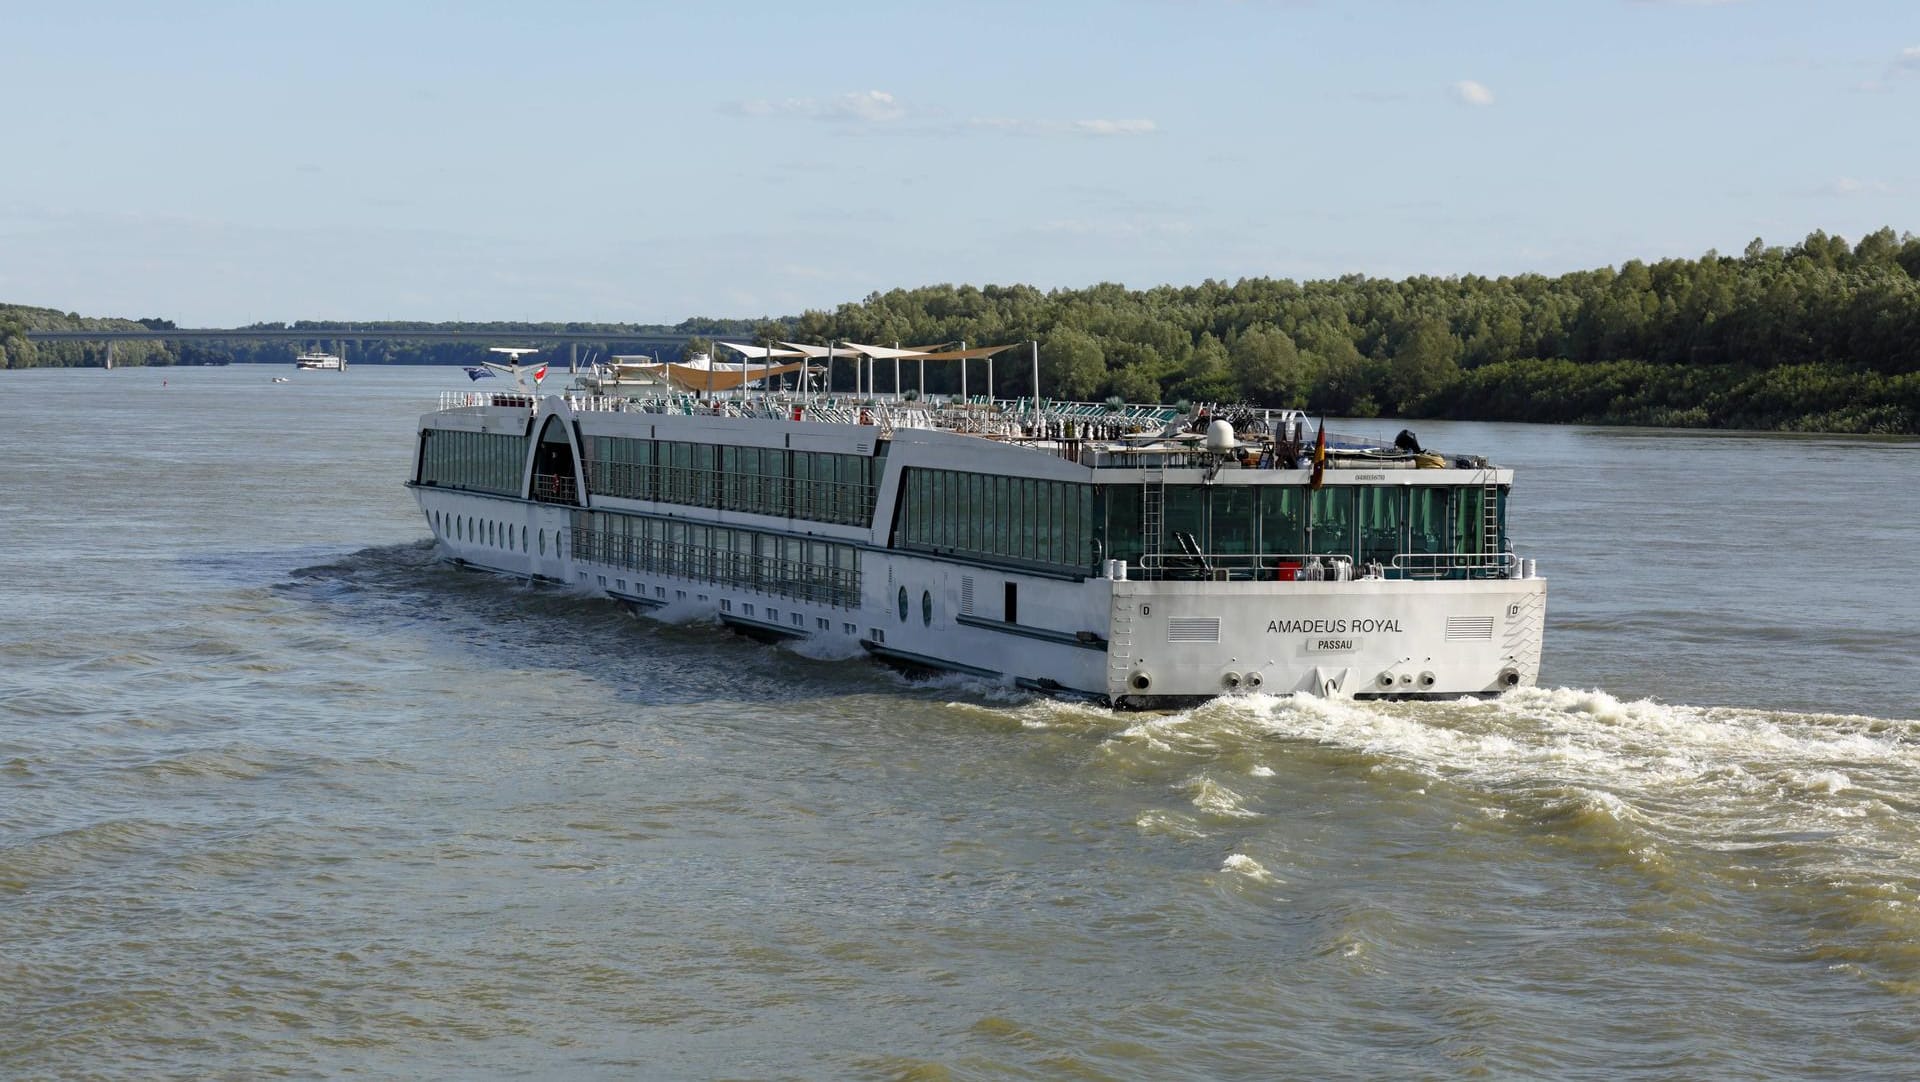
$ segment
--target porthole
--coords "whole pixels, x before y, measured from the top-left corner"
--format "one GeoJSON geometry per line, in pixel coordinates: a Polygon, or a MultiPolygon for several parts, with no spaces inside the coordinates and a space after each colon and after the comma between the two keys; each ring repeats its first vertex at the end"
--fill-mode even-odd
{"type": "Polygon", "coordinates": [[[539,554],[543,556],[546,554],[546,532],[542,528],[537,535],[539,554]]]}
{"type": "Polygon", "coordinates": [[[899,619],[903,622],[907,620],[909,612],[909,597],[906,587],[902,586],[898,589],[897,606],[899,619]]]}
{"type": "Polygon", "coordinates": [[[930,592],[923,591],[921,607],[923,621],[923,625],[930,627],[933,615],[933,604],[930,592]]]}
{"type": "Polygon", "coordinates": [[[520,528],[520,548],[523,553],[528,552],[528,533],[527,528],[523,524],[520,528]]]}

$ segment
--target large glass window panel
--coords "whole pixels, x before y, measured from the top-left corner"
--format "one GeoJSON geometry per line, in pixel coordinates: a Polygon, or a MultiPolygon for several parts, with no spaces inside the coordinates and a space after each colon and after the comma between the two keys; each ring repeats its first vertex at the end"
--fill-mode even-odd
{"type": "Polygon", "coordinates": [[[1137,564],[1143,552],[1141,532],[1142,523],[1141,486],[1123,484],[1106,486],[1103,490],[1104,502],[1104,513],[1105,558],[1126,560],[1137,564]]]}
{"type": "Polygon", "coordinates": [[[1449,490],[1442,487],[1422,486],[1413,488],[1409,493],[1407,517],[1408,529],[1408,551],[1414,553],[1437,554],[1447,552],[1448,498],[1449,490]]]}
{"type": "Polygon", "coordinates": [[[1354,550],[1353,507],[1354,489],[1343,486],[1329,486],[1310,493],[1309,504],[1310,552],[1317,554],[1352,556],[1354,550]]]}
{"type": "Polygon", "coordinates": [[[1369,486],[1358,489],[1358,559],[1363,563],[1376,561],[1387,565],[1399,553],[1407,490],[1397,486],[1369,486]]]}
{"type": "Polygon", "coordinates": [[[1247,486],[1214,486],[1211,491],[1210,525],[1211,529],[1208,552],[1222,554],[1251,554],[1255,551],[1256,523],[1256,507],[1255,490],[1247,486]]]}
{"type": "Polygon", "coordinates": [[[1177,537],[1181,534],[1190,534],[1195,543],[1204,549],[1207,535],[1206,522],[1207,488],[1197,485],[1167,485],[1164,490],[1164,514],[1161,550],[1166,553],[1177,553],[1184,551],[1177,537]]]}
{"type": "Polygon", "coordinates": [[[1465,553],[1478,553],[1483,551],[1482,492],[1478,487],[1461,487],[1454,490],[1454,551],[1465,553]]]}

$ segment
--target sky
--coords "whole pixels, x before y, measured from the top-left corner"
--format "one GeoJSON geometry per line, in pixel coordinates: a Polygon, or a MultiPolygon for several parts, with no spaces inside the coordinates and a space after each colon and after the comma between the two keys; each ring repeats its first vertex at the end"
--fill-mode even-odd
{"type": "Polygon", "coordinates": [[[1920,4],[1910,0],[1190,0],[993,3],[330,2],[125,3],[0,0],[0,302],[209,328],[298,319],[675,323],[692,316],[749,318],[831,308],[886,289],[944,283],[1148,287],[1213,279],[1547,273],[1796,241],[1817,228],[1853,239],[1880,226],[1920,232],[1920,4]]]}

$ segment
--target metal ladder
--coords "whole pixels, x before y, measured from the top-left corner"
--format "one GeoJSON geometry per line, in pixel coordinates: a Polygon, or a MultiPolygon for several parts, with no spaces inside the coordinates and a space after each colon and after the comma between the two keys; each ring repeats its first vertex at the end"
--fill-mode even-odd
{"type": "Polygon", "coordinates": [[[1482,552],[1490,561],[1501,556],[1500,544],[1499,487],[1491,470],[1482,474],[1482,523],[1483,533],[1482,552]]]}
{"type": "Polygon", "coordinates": [[[1165,481],[1165,468],[1163,463],[1157,462],[1143,471],[1142,514],[1142,551],[1141,562],[1143,566],[1157,569],[1160,565],[1165,481]]]}

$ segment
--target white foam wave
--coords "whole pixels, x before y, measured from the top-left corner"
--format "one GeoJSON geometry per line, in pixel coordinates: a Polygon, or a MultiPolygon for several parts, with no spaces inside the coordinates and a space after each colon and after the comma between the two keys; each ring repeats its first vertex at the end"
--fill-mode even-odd
{"type": "Polygon", "coordinates": [[[1259,882],[1276,882],[1274,875],[1265,867],[1252,857],[1239,853],[1234,853],[1224,859],[1222,869],[1259,882]]]}
{"type": "Polygon", "coordinates": [[[1203,775],[1189,781],[1186,787],[1194,806],[1210,814],[1232,818],[1251,818],[1259,814],[1246,807],[1246,798],[1240,793],[1210,777],[1203,775]]]}
{"type": "MultiPolygon", "coordinates": [[[[1187,713],[1142,719],[1112,738],[1118,750],[1216,760],[1257,750],[1259,743],[1276,738],[1349,754],[1378,770],[1402,772],[1480,793],[1491,815],[1548,824],[1617,824],[1623,845],[1653,853],[1675,844],[1731,849],[1783,835],[1827,846],[1833,872],[1855,859],[1897,864],[1901,878],[1920,884],[1920,828],[1880,808],[1907,808],[1920,784],[1920,724],[1851,716],[1815,715],[1627,701],[1595,689],[1524,688],[1497,698],[1446,703],[1384,703],[1256,694],[1214,701],[1187,713]]],[[[1215,814],[1246,814],[1247,800],[1211,777],[1188,792],[1196,808],[1215,814]]]]}
{"type": "Polygon", "coordinates": [[[646,610],[642,615],[660,622],[673,625],[719,624],[719,612],[717,604],[711,601],[703,602],[692,599],[677,599],[662,606],[646,610]]]}
{"type": "Polygon", "coordinates": [[[825,635],[781,642],[780,648],[799,656],[818,661],[842,661],[865,657],[867,652],[856,641],[845,636],[825,635]]]}

